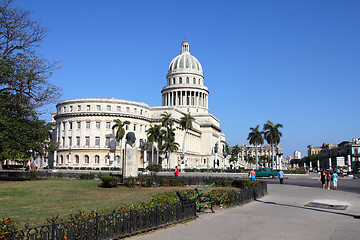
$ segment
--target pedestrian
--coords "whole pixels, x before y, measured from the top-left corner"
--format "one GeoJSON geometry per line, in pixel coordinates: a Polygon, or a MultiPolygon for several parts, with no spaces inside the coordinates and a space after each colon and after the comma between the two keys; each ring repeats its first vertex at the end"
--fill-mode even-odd
{"type": "Polygon", "coordinates": [[[175,177],[178,177],[179,173],[179,170],[177,166],[175,168],[175,172],[174,173],[175,177]]]}
{"type": "Polygon", "coordinates": [[[337,190],[337,186],[339,177],[338,173],[334,172],[332,175],[333,179],[333,184],[334,190],[337,190]]]}
{"type": "Polygon", "coordinates": [[[280,184],[283,184],[284,173],[281,169],[278,173],[278,177],[279,177],[280,184]]]}
{"type": "Polygon", "coordinates": [[[328,169],[326,172],[326,177],[327,189],[330,190],[331,177],[331,173],[328,169]]]}
{"type": "Polygon", "coordinates": [[[322,185],[322,188],[325,189],[325,185],[326,175],[324,171],[324,170],[321,169],[320,171],[320,175],[319,176],[318,181],[321,181],[322,185]]]}
{"type": "Polygon", "coordinates": [[[251,170],[250,175],[251,181],[255,181],[256,173],[254,169],[252,169],[252,172],[251,170]]]}

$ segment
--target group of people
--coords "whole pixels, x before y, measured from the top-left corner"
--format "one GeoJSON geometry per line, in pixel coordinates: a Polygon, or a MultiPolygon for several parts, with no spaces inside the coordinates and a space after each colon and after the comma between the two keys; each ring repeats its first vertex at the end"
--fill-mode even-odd
{"type": "Polygon", "coordinates": [[[324,171],[323,168],[320,172],[320,174],[318,180],[321,181],[323,190],[324,189],[326,189],[330,190],[331,185],[331,181],[333,184],[333,189],[336,190],[337,190],[339,175],[340,174],[335,171],[331,170],[324,171]]]}

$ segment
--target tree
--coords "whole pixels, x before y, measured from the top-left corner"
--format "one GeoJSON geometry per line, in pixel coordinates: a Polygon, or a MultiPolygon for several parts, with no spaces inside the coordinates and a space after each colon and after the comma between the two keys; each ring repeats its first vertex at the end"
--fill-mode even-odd
{"type": "Polygon", "coordinates": [[[16,94],[21,104],[28,104],[32,109],[36,109],[49,103],[54,103],[60,96],[58,88],[47,80],[55,69],[57,69],[56,63],[43,58],[35,52],[40,43],[47,35],[47,29],[41,26],[40,22],[30,19],[30,12],[19,8],[13,8],[10,6],[13,0],[0,0],[0,88],[0,92],[6,92],[12,94],[16,94]]]}
{"type": "Polygon", "coordinates": [[[46,124],[45,122],[38,119],[35,111],[25,105],[20,104],[19,96],[5,92],[1,92],[0,95],[0,170],[2,167],[2,162],[5,160],[14,160],[20,162],[28,161],[37,156],[44,156],[49,151],[53,150],[56,144],[50,140],[49,132],[51,128],[50,124],[46,124]]]}
{"type": "Polygon", "coordinates": [[[115,137],[116,141],[118,141],[120,145],[120,161],[122,164],[122,171],[124,177],[124,175],[125,162],[123,158],[122,144],[122,140],[125,135],[125,131],[124,126],[131,124],[129,123],[131,122],[127,121],[122,122],[120,119],[116,119],[112,121],[115,123],[112,128],[114,130],[116,129],[115,137]]]}
{"type": "Polygon", "coordinates": [[[152,163],[154,163],[154,143],[158,143],[159,141],[160,134],[161,129],[161,125],[153,125],[155,126],[150,125],[150,126],[146,131],[148,139],[149,140],[147,141],[152,143],[152,163]]]}
{"type": "Polygon", "coordinates": [[[277,146],[280,142],[280,138],[282,137],[282,133],[278,130],[284,126],[282,124],[278,124],[274,125],[271,121],[268,120],[266,124],[265,123],[263,128],[265,132],[264,135],[264,136],[266,140],[272,147],[272,165],[274,165],[274,152],[275,146],[277,146]]]}
{"type": "MultiPolygon", "coordinates": [[[[181,154],[182,161],[184,161],[185,147],[185,142],[188,129],[192,128],[192,123],[195,119],[189,114],[191,113],[186,113],[188,114],[183,114],[183,116],[180,120],[180,125],[184,131],[184,137],[183,141],[182,156],[181,154]]],[[[183,165],[183,162],[182,163],[183,165]]]]}
{"type": "Polygon", "coordinates": [[[236,144],[231,150],[232,158],[231,156],[232,160],[234,156],[235,157],[235,161],[238,162],[238,154],[240,153],[240,149],[238,145],[236,144]]]}
{"type": "Polygon", "coordinates": [[[260,145],[260,146],[264,143],[263,132],[259,131],[259,125],[257,125],[256,128],[250,128],[251,132],[249,134],[247,140],[249,140],[249,144],[254,145],[255,149],[256,163],[256,167],[258,170],[258,155],[257,146],[260,145]]]}
{"type": "Polygon", "coordinates": [[[227,156],[231,153],[230,150],[229,145],[225,142],[223,150],[224,162],[224,170],[226,165],[226,160],[227,156]]]}
{"type": "Polygon", "coordinates": [[[175,143],[175,136],[174,129],[170,128],[167,128],[167,134],[165,134],[164,138],[164,142],[159,149],[166,150],[167,154],[167,166],[169,170],[170,168],[171,153],[178,150],[179,149],[179,145],[176,141],[175,143]]]}

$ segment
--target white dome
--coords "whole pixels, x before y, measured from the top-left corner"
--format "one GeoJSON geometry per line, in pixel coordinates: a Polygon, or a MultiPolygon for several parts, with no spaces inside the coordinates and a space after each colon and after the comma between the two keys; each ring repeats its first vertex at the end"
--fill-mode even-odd
{"type": "Polygon", "coordinates": [[[175,57],[171,62],[168,69],[168,75],[180,73],[190,73],[197,74],[203,76],[203,74],[202,67],[200,63],[195,57],[190,54],[189,49],[189,44],[186,40],[182,42],[182,49],[181,54],[175,57]]]}

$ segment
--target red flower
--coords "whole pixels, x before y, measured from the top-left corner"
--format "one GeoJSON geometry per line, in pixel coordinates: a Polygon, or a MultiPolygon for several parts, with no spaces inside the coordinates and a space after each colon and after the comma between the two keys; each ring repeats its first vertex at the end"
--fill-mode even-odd
{"type": "Polygon", "coordinates": [[[8,222],[9,221],[5,221],[4,224],[6,225],[8,222]]]}

